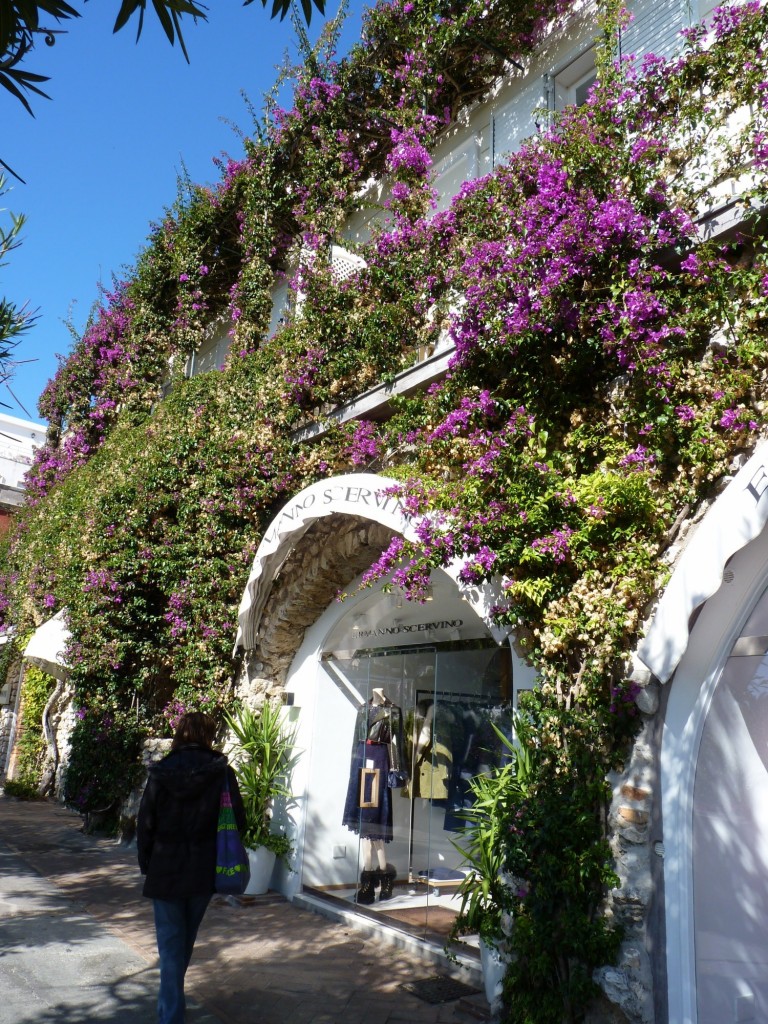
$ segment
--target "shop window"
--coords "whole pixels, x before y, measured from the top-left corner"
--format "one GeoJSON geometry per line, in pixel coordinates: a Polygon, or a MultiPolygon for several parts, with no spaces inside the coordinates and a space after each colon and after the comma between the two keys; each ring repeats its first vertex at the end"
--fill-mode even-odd
{"type": "MultiPolygon", "coordinates": [[[[307,831],[312,846],[304,852],[303,887],[314,895],[351,905],[395,928],[443,944],[461,905],[457,890],[468,869],[456,844],[472,799],[469,779],[500,765],[508,754],[493,727],[512,738],[512,664],[510,648],[485,639],[465,639],[467,622],[444,609],[432,622],[392,618],[376,623],[371,616],[357,615],[344,642],[357,644],[401,637],[424,640],[413,646],[339,650],[325,655],[312,755],[313,773],[307,800],[307,831]]],[[[434,617],[422,611],[422,619],[434,617]]]]}

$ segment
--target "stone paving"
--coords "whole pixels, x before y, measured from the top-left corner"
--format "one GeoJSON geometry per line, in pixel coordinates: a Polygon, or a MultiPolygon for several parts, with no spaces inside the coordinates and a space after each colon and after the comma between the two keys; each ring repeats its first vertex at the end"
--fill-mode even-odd
{"type": "MultiPolygon", "coordinates": [[[[421,959],[414,951],[398,949],[346,922],[338,922],[294,905],[275,894],[239,900],[215,897],[203,923],[188,974],[187,991],[191,1005],[189,1024],[362,1024],[467,1024],[488,1019],[487,1003],[481,993],[434,1005],[416,997],[401,986],[416,980],[452,975],[466,982],[472,980],[453,969],[421,959]]],[[[42,876],[47,901],[53,900],[57,935],[68,920],[73,931],[90,921],[89,945],[100,942],[99,953],[107,958],[102,970],[104,986],[124,980],[105,976],[114,970],[114,940],[123,944],[126,978],[140,978],[148,992],[156,986],[156,957],[150,900],[143,899],[134,850],[113,840],[83,834],[81,817],[53,802],[25,803],[0,795],[0,844],[24,869],[16,874],[16,890],[27,888],[31,897],[42,876]],[[70,912],[60,917],[62,896],[70,912]],[[126,965],[147,965],[143,972],[126,965]]],[[[9,924],[13,916],[12,898],[0,890],[0,959],[9,952],[30,954],[9,924]]],[[[58,1016],[60,1020],[113,1022],[143,1019],[114,1009],[108,1001],[97,1015],[58,1016]]],[[[24,1018],[8,1016],[10,1004],[0,1005],[0,1024],[14,1024],[24,1018]]],[[[146,991],[143,1004],[146,1024],[151,1023],[155,1014],[147,1015],[146,991]]],[[[35,940],[28,929],[27,947],[35,940]]],[[[38,1014],[39,1021],[56,1018],[38,1014]]]]}

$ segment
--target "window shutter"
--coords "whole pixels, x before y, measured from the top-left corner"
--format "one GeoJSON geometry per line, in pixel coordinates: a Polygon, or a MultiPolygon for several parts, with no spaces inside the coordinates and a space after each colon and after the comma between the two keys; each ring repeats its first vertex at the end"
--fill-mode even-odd
{"type": "Polygon", "coordinates": [[[622,57],[633,53],[639,59],[648,54],[654,54],[667,58],[681,50],[683,41],[680,32],[689,25],[689,4],[683,0],[627,0],[627,9],[634,19],[621,31],[621,49],[622,57]]]}
{"type": "Polygon", "coordinates": [[[338,245],[331,245],[331,273],[334,280],[337,284],[342,282],[358,271],[367,267],[366,261],[361,257],[338,245]]]}

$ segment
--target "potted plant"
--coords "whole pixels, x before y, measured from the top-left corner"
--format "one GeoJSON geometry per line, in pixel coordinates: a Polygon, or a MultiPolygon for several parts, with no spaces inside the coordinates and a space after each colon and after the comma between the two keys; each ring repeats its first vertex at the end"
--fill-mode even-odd
{"type": "Polygon", "coordinates": [[[292,849],[292,842],[284,832],[273,831],[272,818],[275,800],[291,800],[289,777],[298,757],[293,752],[296,727],[286,727],[281,712],[282,704],[273,700],[266,700],[256,711],[245,705],[225,714],[225,720],[234,737],[232,765],[236,774],[245,809],[246,827],[241,838],[249,854],[251,878],[246,894],[266,893],[276,857],[288,857],[292,849]]]}
{"type": "Polygon", "coordinates": [[[511,929],[512,888],[514,881],[505,870],[505,838],[514,809],[524,797],[531,772],[531,748],[527,743],[519,741],[526,732],[526,723],[515,715],[514,722],[518,742],[510,741],[494,724],[493,729],[501,745],[501,761],[487,772],[473,777],[469,783],[473,804],[461,813],[467,823],[461,830],[461,839],[454,844],[463,856],[467,873],[457,891],[461,899],[460,909],[450,932],[449,941],[459,941],[462,935],[478,935],[486,995],[493,1008],[499,999],[506,966],[506,942],[511,929]]]}

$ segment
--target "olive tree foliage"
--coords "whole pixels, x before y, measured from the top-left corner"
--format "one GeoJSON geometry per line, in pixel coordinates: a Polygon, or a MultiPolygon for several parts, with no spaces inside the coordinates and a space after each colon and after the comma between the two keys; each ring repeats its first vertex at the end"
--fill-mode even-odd
{"type": "MultiPolygon", "coordinates": [[[[47,77],[21,67],[40,39],[50,46],[55,44],[57,34],[63,31],[58,25],[80,17],[82,12],[64,0],[0,0],[0,85],[24,105],[31,114],[30,95],[49,98],[41,87],[47,77]]],[[[185,58],[189,61],[182,30],[182,20],[185,16],[197,20],[207,20],[207,6],[192,0],[121,0],[113,30],[117,32],[126,26],[133,17],[137,16],[137,40],[141,34],[148,5],[153,10],[171,44],[178,41],[185,58]]],[[[265,9],[271,2],[271,18],[279,15],[282,20],[297,0],[260,0],[265,9]]],[[[323,15],[326,0],[300,0],[305,20],[310,23],[313,6],[323,15]]],[[[243,0],[243,6],[250,6],[255,0],[243,0]]]]}
{"type": "MultiPolygon", "coordinates": [[[[10,357],[21,335],[31,327],[37,318],[35,313],[25,304],[21,307],[0,296],[0,384],[6,383],[12,371],[14,364],[10,357]]],[[[24,214],[14,214],[0,206],[0,269],[7,263],[7,256],[21,244],[21,233],[25,223],[24,214]]],[[[8,190],[6,178],[0,173],[0,203],[8,190]]]]}

